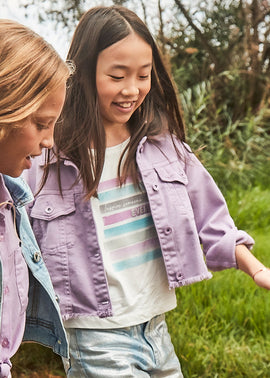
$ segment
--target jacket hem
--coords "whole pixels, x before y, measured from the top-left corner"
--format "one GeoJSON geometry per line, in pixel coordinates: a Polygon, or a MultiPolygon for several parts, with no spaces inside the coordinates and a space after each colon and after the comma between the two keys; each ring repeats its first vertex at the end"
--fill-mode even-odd
{"type": "Polygon", "coordinates": [[[72,319],[76,319],[82,317],[88,317],[90,316],[102,318],[107,317],[113,316],[113,314],[111,310],[107,310],[103,312],[91,313],[93,314],[87,313],[78,313],[66,314],[62,315],[62,319],[64,322],[69,320],[72,319]]]}
{"type": "Polygon", "coordinates": [[[204,281],[202,280],[211,279],[212,277],[212,275],[209,271],[208,273],[196,276],[191,278],[185,279],[181,281],[174,282],[170,282],[169,285],[170,289],[173,289],[178,287],[187,286],[194,283],[204,281]]]}

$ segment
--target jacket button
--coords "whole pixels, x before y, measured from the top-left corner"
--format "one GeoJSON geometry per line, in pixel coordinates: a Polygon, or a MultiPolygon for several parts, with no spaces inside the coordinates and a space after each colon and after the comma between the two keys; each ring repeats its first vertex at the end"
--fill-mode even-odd
{"type": "Polygon", "coordinates": [[[171,234],[172,230],[170,227],[167,227],[167,229],[166,227],[164,231],[165,235],[167,235],[171,234]]]}
{"type": "Polygon", "coordinates": [[[37,263],[41,260],[41,254],[39,252],[35,252],[33,255],[33,261],[37,263]]]}
{"type": "Polygon", "coordinates": [[[157,184],[153,184],[153,186],[152,187],[154,191],[158,191],[159,189],[159,188],[157,184]]]}
{"type": "Polygon", "coordinates": [[[8,339],[5,337],[2,342],[2,347],[4,348],[8,348],[10,344],[8,339]]]}
{"type": "Polygon", "coordinates": [[[45,213],[50,214],[52,213],[53,209],[51,206],[49,206],[45,208],[45,213]]]}
{"type": "Polygon", "coordinates": [[[184,278],[182,274],[183,273],[178,273],[176,277],[178,281],[180,281],[184,278]]]}

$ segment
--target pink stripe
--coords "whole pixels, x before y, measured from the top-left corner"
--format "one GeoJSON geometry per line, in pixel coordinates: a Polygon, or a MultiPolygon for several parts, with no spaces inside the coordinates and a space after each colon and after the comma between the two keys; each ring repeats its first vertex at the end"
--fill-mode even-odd
{"type": "Polygon", "coordinates": [[[150,212],[150,208],[149,204],[144,204],[135,208],[107,216],[103,216],[104,224],[105,226],[117,223],[118,222],[128,219],[134,218],[140,216],[151,213],[150,212]]]}
{"type": "MultiPolygon", "coordinates": [[[[101,193],[102,192],[109,189],[118,187],[119,186],[119,182],[118,178],[113,178],[115,179],[109,179],[111,180],[104,181],[99,184],[98,189],[101,193]]],[[[132,183],[132,182],[131,178],[127,178],[126,182],[127,184],[132,183]]]]}
{"type": "Polygon", "coordinates": [[[159,244],[158,238],[152,238],[136,244],[118,249],[112,252],[111,253],[112,261],[120,261],[136,255],[142,254],[142,253],[157,247],[159,244]]]}

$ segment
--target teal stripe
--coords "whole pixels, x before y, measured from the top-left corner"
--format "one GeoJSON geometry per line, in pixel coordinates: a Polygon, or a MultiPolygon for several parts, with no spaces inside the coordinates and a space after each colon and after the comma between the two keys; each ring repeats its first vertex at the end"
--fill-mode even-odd
{"type": "Polygon", "coordinates": [[[133,258],[120,262],[113,264],[114,267],[116,271],[120,271],[138,266],[158,258],[162,256],[162,253],[160,248],[158,248],[143,255],[137,256],[133,258]]]}
{"type": "Polygon", "coordinates": [[[119,199],[119,197],[122,197],[135,194],[139,192],[137,191],[140,189],[136,188],[132,183],[131,185],[127,185],[119,188],[112,189],[102,193],[98,193],[98,197],[101,203],[112,201],[116,199],[119,199]]]}
{"type": "Polygon", "coordinates": [[[105,229],[104,233],[106,238],[114,237],[122,234],[131,232],[135,231],[139,229],[145,228],[153,225],[153,220],[151,214],[150,216],[128,223],[126,223],[122,225],[106,229],[105,229]]]}

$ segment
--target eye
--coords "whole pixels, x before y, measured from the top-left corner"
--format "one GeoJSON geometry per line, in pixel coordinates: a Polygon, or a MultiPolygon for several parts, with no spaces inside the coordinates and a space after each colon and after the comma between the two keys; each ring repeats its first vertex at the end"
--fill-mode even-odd
{"type": "Polygon", "coordinates": [[[119,76],[109,75],[112,79],[116,80],[120,80],[124,78],[123,76],[119,76]]]}
{"type": "Polygon", "coordinates": [[[37,129],[40,130],[48,129],[48,125],[37,123],[36,122],[37,129]]]}
{"type": "Polygon", "coordinates": [[[140,75],[139,78],[143,80],[150,78],[149,77],[149,75],[140,75]]]}

